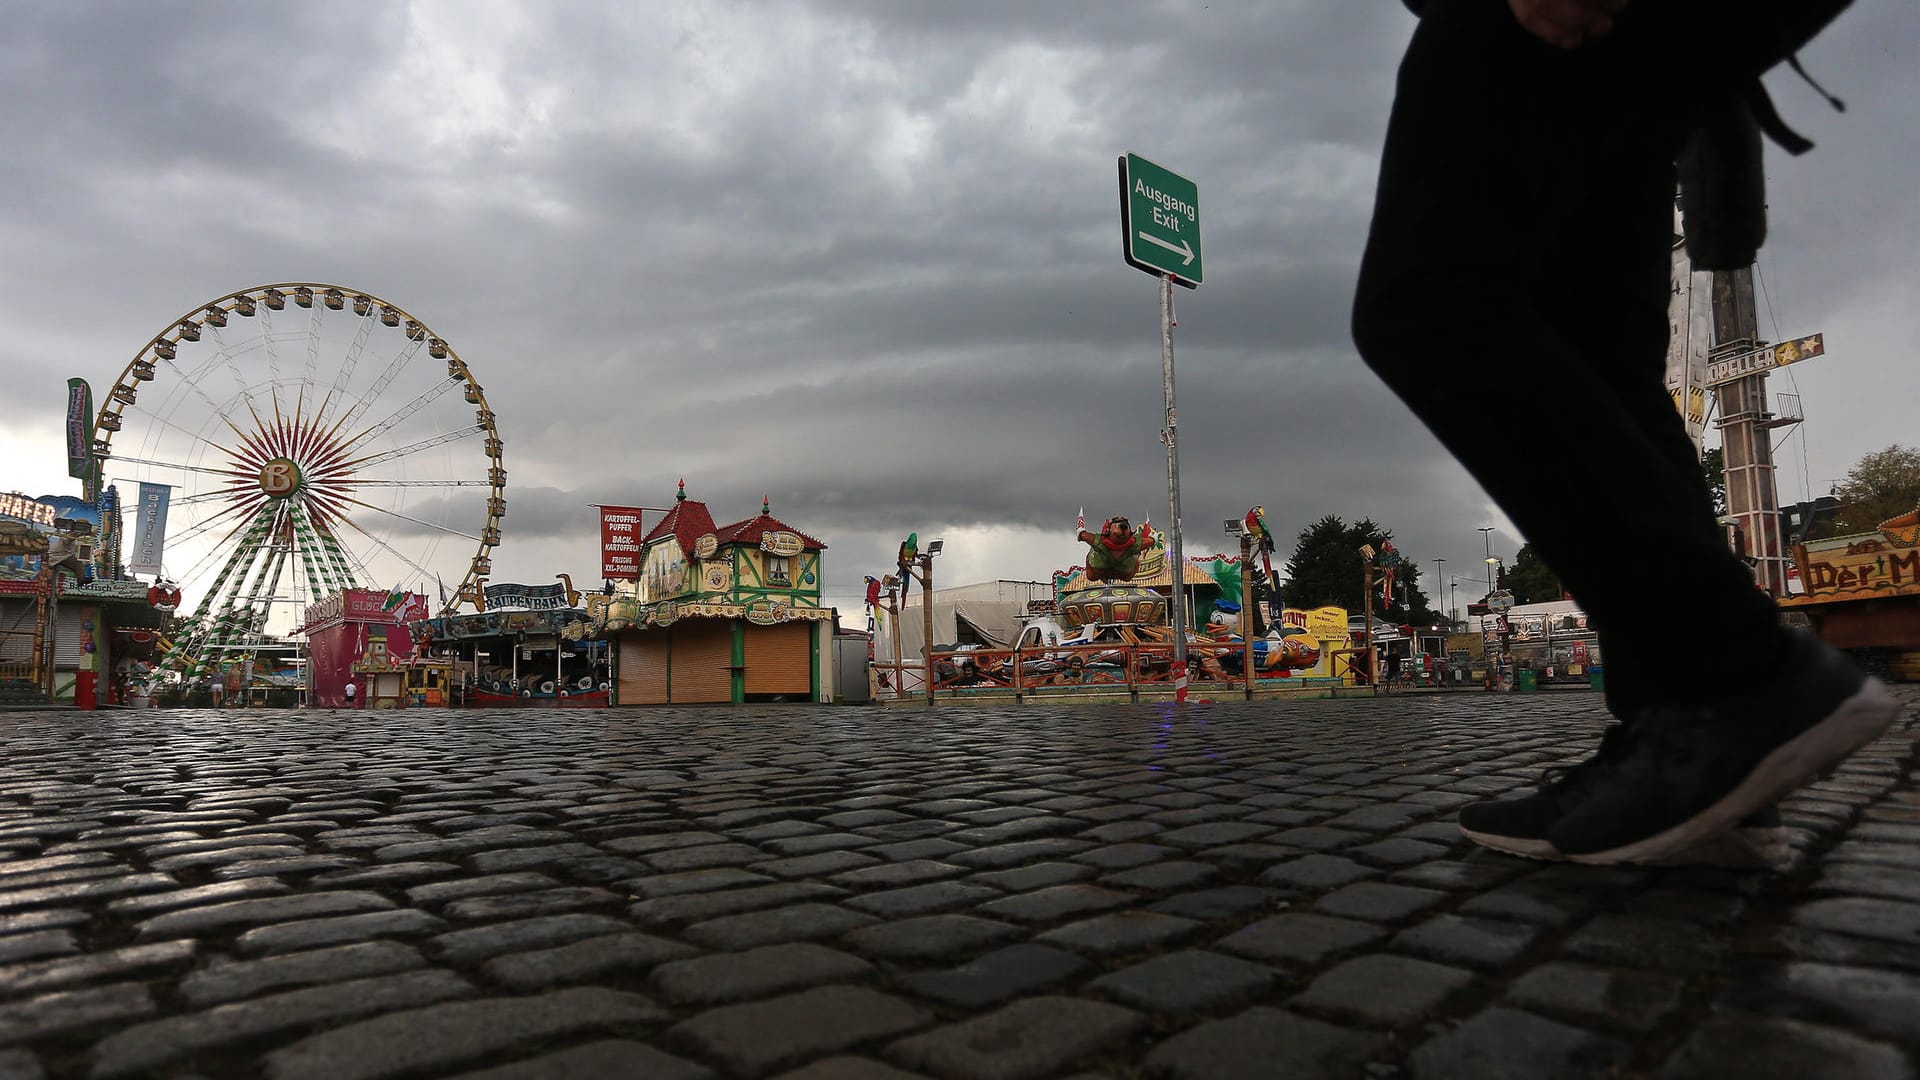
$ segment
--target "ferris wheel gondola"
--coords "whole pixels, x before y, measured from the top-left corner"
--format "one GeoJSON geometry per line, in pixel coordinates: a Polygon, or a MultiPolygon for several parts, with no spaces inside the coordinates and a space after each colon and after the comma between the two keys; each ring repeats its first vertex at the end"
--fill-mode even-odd
{"type": "Polygon", "coordinates": [[[443,338],[402,308],[362,290],[321,283],[283,283],[246,289],[194,307],[142,346],[103,399],[93,429],[93,451],[111,477],[172,487],[166,569],[193,606],[190,624],[175,640],[163,666],[192,678],[272,632],[291,629],[302,606],[352,588],[419,587],[439,591],[442,615],[476,592],[489,571],[506,509],[504,451],[493,412],[472,370],[443,338]],[[448,593],[445,568],[459,584],[448,593]]]}

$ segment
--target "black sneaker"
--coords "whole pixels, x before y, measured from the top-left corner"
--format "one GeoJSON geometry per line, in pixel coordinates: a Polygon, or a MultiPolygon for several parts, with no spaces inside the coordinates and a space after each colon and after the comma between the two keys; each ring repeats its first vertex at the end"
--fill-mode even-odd
{"type": "Polygon", "coordinates": [[[1794,632],[1779,673],[1751,692],[1707,707],[1654,709],[1636,717],[1625,730],[1626,751],[1594,766],[1583,779],[1580,800],[1546,830],[1550,846],[1572,861],[1597,864],[1657,862],[1696,848],[1833,766],[1881,734],[1900,713],[1901,705],[1884,684],[1863,674],[1848,658],[1814,638],[1794,632]]]}
{"type": "MultiPolygon", "coordinates": [[[[1594,758],[1573,767],[1551,770],[1540,791],[1516,798],[1468,805],[1462,809],[1459,823],[1463,835],[1489,849],[1540,860],[1566,861],[1568,857],[1553,846],[1545,834],[1564,814],[1560,807],[1579,802],[1577,770],[1588,770],[1599,760],[1594,758]]],[[[1794,854],[1776,806],[1770,804],[1741,820],[1733,829],[1711,836],[1694,847],[1643,861],[1648,865],[1668,867],[1706,867],[1726,869],[1778,869],[1791,862],[1794,854]]]]}
{"type": "Polygon", "coordinates": [[[1461,834],[1483,847],[1528,858],[1562,860],[1566,857],[1549,841],[1548,830],[1587,798],[1589,782],[1600,765],[1621,759],[1629,749],[1623,726],[1614,723],[1605,728],[1599,750],[1586,760],[1570,767],[1551,767],[1545,771],[1539,790],[1523,796],[1464,805],[1457,816],[1461,834]]]}

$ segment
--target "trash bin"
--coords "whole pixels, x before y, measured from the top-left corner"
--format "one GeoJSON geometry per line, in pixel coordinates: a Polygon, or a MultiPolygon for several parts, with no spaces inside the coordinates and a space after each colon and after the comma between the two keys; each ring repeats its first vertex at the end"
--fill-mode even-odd
{"type": "Polygon", "coordinates": [[[1591,689],[1598,691],[1604,691],[1605,687],[1603,667],[1593,665],[1589,670],[1589,684],[1591,689]]]}
{"type": "Polygon", "coordinates": [[[1517,671],[1516,690],[1520,692],[1538,691],[1538,672],[1531,668],[1522,668],[1517,671]]]}

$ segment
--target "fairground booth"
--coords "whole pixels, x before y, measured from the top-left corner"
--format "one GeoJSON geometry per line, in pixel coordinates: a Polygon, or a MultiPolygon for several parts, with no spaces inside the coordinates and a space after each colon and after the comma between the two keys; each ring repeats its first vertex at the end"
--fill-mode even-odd
{"type": "Polygon", "coordinates": [[[413,624],[416,637],[424,641],[429,656],[451,667],[451,704],[473,707],[605,707],[611,698],[610,645],[605,641],[581,639],[594,611],[604,611],[607,596],[582,597],[563,573],[555,583],[532,585],[513,583],[486,584],[478,591],[480,611],[436,617],[413,624]]]}
{"type": "Polygon", "coordinates": [[[581,633],[614,644],[614,705],[832,700],[835,611],[820,605],[824,543],[776,519],[765,500],[758,515],[717,526],[705,502],[688,499],[683,481],[667,514],[643,537],[635,584],[627,592],[617,586],[603,613],[581,633]]]}
{"type": "Polygon", "coordinates": [[[0,494],[0,703],[30,706],[69,704],[84,709],[144,702],[157,644],[178,595],[126,577],[121,571],[117,490],[88,482],[100,495],[92,500],[67,496],[28,497],[20,494],[0,494]]]}
{"type": "Polygon", "coordinates": [[[336,593],[309,607],[300,630],[308,640],[309,705],[328,708],[348,707],[344,686],[351,680],[358,690],[352,707],[391,708],[433,703],[423,700],[430,666],[420,657],[409,624],[427,614],[427,598],[421,594],[355,588],[336,593]]]}

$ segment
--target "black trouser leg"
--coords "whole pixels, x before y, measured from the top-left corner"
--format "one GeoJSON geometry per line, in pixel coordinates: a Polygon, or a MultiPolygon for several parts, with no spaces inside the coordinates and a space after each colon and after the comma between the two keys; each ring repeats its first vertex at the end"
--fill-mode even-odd
{"type": "Polygon", "coordinates": [[[1760,674],[1784,648],[1773,606],[1726,548],[1682,423],[1663,387],[1674,156],[1685,129],[1684,51],[1672,38],[1673,8],[1636,6],[1604,44],[1568,53],[1525,35],[1499,0],[1434,0],[1403,61],[1382,166],[1375,215],[1356,298],[1353,332],[1363,358],[1485,487],[1600,626],[1612,708],[1623,717],[1649,703],[1703,700],[1711,684],[1760,674]]]}

